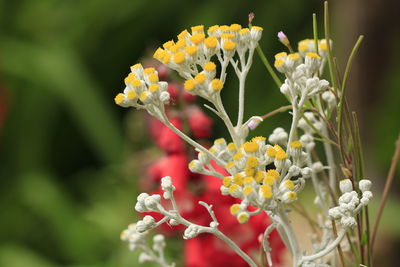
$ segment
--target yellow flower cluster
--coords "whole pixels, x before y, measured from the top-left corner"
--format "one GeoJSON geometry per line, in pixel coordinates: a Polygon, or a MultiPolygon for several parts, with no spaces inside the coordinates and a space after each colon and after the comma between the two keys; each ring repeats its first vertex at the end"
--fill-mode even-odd
{"type": "MultiPolygon", "coordinates": [[[[262,208],[272,201],[278,199],[285,202],[289,202],[293,201],[297,198],[295,182],[289,179],[284,179],[283,175],[287,174],[287,166],[288,154],[278,145],[273,146],[266,144],[266,137],[255,137],[250,141],[243,144],[237,148],[231,143],[226,146],[229,147],[230,161],[224,166],[231,175],[223,177],[223,182],[221,190],[224,195],[229,195],[244,200],[252,206],[262,208]],[[268,168],[272,162],[276,167],[268,168]]],[[[231,207],[231,213],[236,216],[239,222],[243,223],[247,221],[250,216],[243,205],[236,204],[231,207]]],[[[216,141],[210,151],[211,153],[221,153],[221,148],[216,147],[216,141]]],[[[291,143],[293,149],[301,149],[301,143],[298,141],[291,143]]]]}
{"type": "Polygon", "coordinates": [[[281,52],[275,55],[275,61],[274,65],[277,70],[283,73],[289,72],[293,72],[297,66],[304,62],[305,64],[314,68],[318,68],[325,63],[327,55],[327,43],[325,39],[318,40],[318,54],[315,48],[315,41],[312,39],[306,39],[298,42],[298,52],[296,53],[287,54],[286,52],[281,52]]]}
{"type": "Polygon", "coordinates": [[[165,42],[162,47],[158,48],[154,53],[153,57],[178,72],[182,77],[186,79],[184,87],[189,93],[198,95],[207,98],[221,90],[224,82],[223,77],[216,79],[216,74],[217,66],[213,60],[214,55],[221,62],[225,62],[229,63],[229,59],[233,57],[236,51],[242,53],[251,47],[254,48],[261,37],[262,29],[261,27],[254,26],[250,28],[243,28],[238,24],[229,25],[214,25],[205,30],[203,25],[191,27],[191,32],[185,30],[178,34],[176,41],[172,40],[165,42]]]}
{"type": "Polygon", "coordinates": [[[123,93],[118,93],[114,100],[116,104],[125,107],[134,107],[141,108],[146,106],[150,104],[153,105],[160,105],[169,100],[169,94],[170,93],[166,92],[168,85],[166,82],[159,81],[158,72],[153,68],[143,68],[141,64],[136,64],[131,67],[131,71],[128,75],[124,80],[125,84],[125,88],[123,93]]]}

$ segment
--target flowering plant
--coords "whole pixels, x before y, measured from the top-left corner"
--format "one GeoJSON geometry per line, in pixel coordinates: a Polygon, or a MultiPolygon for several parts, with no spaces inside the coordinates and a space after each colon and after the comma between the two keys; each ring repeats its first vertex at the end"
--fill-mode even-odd
{"type": "Polygon", "coordinates": [[[177,37],[176,41],[168,41],[155,51],[154,58],[174,70],[184,79],[184,92],[207,100],[212,106],[204,105],[219,117],[226,127],[231,140],[216,139],[210,148],[203,146],[183,132],[177,121],[168,116],[167,108],[172,98],[167,83],[159,80],[158,72],[153,68],[143,68],[141,64],[132,65],[130,74],[125,78],[125,89],[115,97],[115,102],[122,107],[132,107],[145,110],[198,151],[197,157],[189,163],[190,172],[216,180],[219,188],[218,195],[198,202],[208,213],[209,219],[202,218],[199,223],[183,212],[177,202],[176,197],[182,187],[181,181],[167,174],[161,178],[161,192],[154,194],[141,193],[137,198],[136,211],[149,214],[123,231],[121,238],[129,242],[131,249],[142,248],[141,261],[156,261],[162,266],[171,266],[164,257],[164,236],[156,235],[153,240],[153,248],[149,247],[145,241],[147,232],[165,223],[172,226],[183,225],[183,239],[192,239],[201,234],[210,234],[220,239],[250,266],[272,266],[274,250],[270,243],[270,235],[275,228],[292,257],[292,266],[335,266],[349,262],[366,265],[371,265],[371,247],[368,211],[367,206],[373,196],[371,192],[371,181],[364,178],[362,153],[356,114],[349,112],[345,96],[346,84],[352,60],[362,40],[361,35],[350,56],[343,78],[335,76],[335,64],[332,54],[333,43],[329,35],[328,3],[325,3],[325,38],[319,39],[314,15],[314,38],[300,41],[296,53],[284,32],[277,33],[279,41],[287,47],[288,51],[276,54],[274,68],[286,78],[282,83],[258,45],[264,29],[251,25],[255,15],[249,14],[249,28],[237,24],[209,27],[206,32],[203,25],[191,27],[191,32],[184,30],[177,37]],[[264,116],[254,116],[245,121],[244,114],[244,100],[246,79],[251,67],[255,51],[257,51],[270,74],[289,104],[264,116]],[[264,225],[260,241],[262,249],[262,259],[250,254],[225,233],[230,230],[223,228],[216,211],[223,207],[224,200],[220,195],[236,199],[230,203],[229,211],[239,224],[249,224],[253,218],[268,215],[271,222],[264,225]],[[304,252],[287,214],[299,207],[298,198],[307,184],[311,184],[316,195],[315,202],[320,209],[316,221],[303,210],[302,214],[311,226],[312,252],[304,252]],[[227,66],[232,67],[239,81],[237,119],[235,125],[224,107],[221,93],[227,78],[227,66]],[[291,109],[292,122],[288,132],[279,126],[268,137],[260,136],[249,139],[248,135],[268,116],[291,109]],[[322,163],[315,147],[317,142],[321,142],[326,163],[322,163]],[[329,81],[323,78],[327,64],[329,72],[329,81]]]}

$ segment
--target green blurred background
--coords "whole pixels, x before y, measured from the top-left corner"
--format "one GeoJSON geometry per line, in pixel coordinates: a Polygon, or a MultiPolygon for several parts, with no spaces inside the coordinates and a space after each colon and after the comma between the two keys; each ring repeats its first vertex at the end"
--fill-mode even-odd
{"type": "MultiPolygon", "coordinates": [[[[120,108],[113,103],[113,96],[123,88],[123,80],[131,65],[149,54],[155,47],[172,38],[185,28],[200,24],[206,25],[239,23],[246,26],[248,12],[256,12],[255,23],[265,29],[260,45],[270,59],[283,48],[276,39],[276,32],[284,30],[293,43],[312,36],[311,14],[315,11],[321,24],[323,1],[290,0],[238,1],[116,0],[112,1],[102,0],[0,0],[0,207],[0,266],[14,267],[81,266],[136,266],[136,254],[129,252],[127,246],[119,240],[119,232],[136,219],[133,209],[139,177],[143,177],[143,153],[154,156],[154,148],[143,129],[143,113],[120,108]]],[[[352,46],[360,33],[365,35],[365,40],[351,74],[349,92],[352,108],[359,113],[367,164],[367,174],[375,183],[376,199],[383,184],[400,127],[399,113],[400,87],[400,41],[398,17],[399,6],[395,0],[382,1],[366,0],[331,1],[332,32],[335,42],[335,52],[342,70],[352,46]]],[[[246,116],[261,115],[286,103],[256,55],[254,65],[247,81],[246,116]]],[[[383,225],[378,246],[379,258],[390,256],[390,262],[398,261],[399,255],[392,254],[400,239],[400,226],[394,219],[400,206],[398,195],[399,182],[397,177],[383,220],[383,225]]],[[[259,128],[256,134],[267,134],[278,125],[288,127],[288,114],[281,114],[270,119],[259,128]]],[[[237,80],[232,77],[223,92],[228,111],[235,112],[237,80]]],[[[215,136],[225,136],[226,132],[218,123],[215,128],[215,136]]],[[[179,251],[179,243],[174,242],[175,250],[179,251]]]]}

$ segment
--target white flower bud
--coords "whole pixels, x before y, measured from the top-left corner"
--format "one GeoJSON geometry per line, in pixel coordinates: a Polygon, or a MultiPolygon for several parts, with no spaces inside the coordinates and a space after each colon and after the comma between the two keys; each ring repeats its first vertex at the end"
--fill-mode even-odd
{"type": "Polygon", "coordinates": [[[324,167],[322,163],[318,161],[318,162],[313,163],[312,166],[312,171],[316,173],[323,171],[324,167]]]}
{"type": "Polygon", "coordinates": [[[329,209],[329,216],[334,219],[339,219],[342,215],[339,208],[338,207],[334,207],[334,208],[329,209]]]}
{"type": "Polygon", "coordinates": [[[288,171],[288,173],[292,176],[296,176],[300,174],[301,169],[297,166],[295,165],[291,165],[288,171]]]}
{"type": "Polygon", "coordinates": [[[283,83],[280,88],[280,91],[281,93],[286,95],[289,94],[290,90],[290,87],[285,83],[283,83]]]}
{"type": "Polygon", "coordinates": [[[350,179],[345,179],[340,181],[339,186],[340,190],[342,193],[351,192],[353,189],[352,183],[350,179]]]}
{"type": "Polygon", "coordinates": [[[370,199],[366,197],[362,197],[360,201],[360,203],[364,206],[368,205],[368,204],[370,200],[370,199]]]}
{"type": "Polygon", "coordinates": [[[372,199],[373,195],[371,191],[364,191],[362,195],[362,197],[369,198],[367,199],[372,199]]]}
{"type": "Polygon", "coordinates": [[[312,171],[312,169],[308,167],[303,168],[301,169],[301,173],[303,178],[307,178],[311,177],[312,171]]]}
{"type": "Polygon", "coordinates": [[[139,202],[138,201],[135,205],[135,210],[138,212],[143,213],[141,212],[146,212],[147,210],[147,209],[144,205],[139,202]]]}
{"type": "Polygon", "coordinates": [[[357,225],[355,218],[351,217],[342,217],[340,223],[341,221],[341,223],[344,227],[351,228],[357,225]]]}
{"type": "Polygon", "coordinates": [[[159,98],[162,103],[168,102],[170,98],[170,94],[167,92],[161,92],[160,96],[159,98]]]}
{"type": "Polygon", "coordinates": [[[255,130],[258,126],[263,120],[262,117],[256,116],[254,116],[250,118],[247,124],[247,127],[251,130],[255,130]]]}
{"type": "Polygon", "coordinates": [[[142,193],[137,197],[137,201],[143,205],[144,205],[145,198],[146,199],[149,195],[146,193],[142,193]]]}
{"type": "Polygon", "coordinates": [[[160,202],[161,196],[156,194],[157,195],[152,195],[146,198],[145,201],[145,206],[149,209],[153,210],[157,210],[159,208],[157,207],[160,202]]]}
{"type": "Polygon", "coordinates": [[[359,181],[359,189],[362,191],[360,192],[370,191],[372,184],[370,180],[364,179],[359,181]]]}
{"type": "Polygon", "coordinates": [[[161,186],[164,191],[174,191],[175,189],[175,188],[172,183],[171,177],[170,176],[166,176],[161,179],[161,186]]]}

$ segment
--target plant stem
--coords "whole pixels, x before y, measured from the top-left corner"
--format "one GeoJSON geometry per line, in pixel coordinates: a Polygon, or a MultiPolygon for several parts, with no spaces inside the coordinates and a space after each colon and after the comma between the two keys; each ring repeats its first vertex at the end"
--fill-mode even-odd
{"type": "Polygon", "coordinates": [[[329,12],[329,8],[328,1],[325,1],[324,4],[324,20],[325,38],[327,46],[328,58],[328,63],[331,81],[332,81],[332,86],[335,91],[337,90],[337,86],[336,81],[334,74],[333,63],[333,58],[331,49],[330,45],[330,41],[329,12]]]}
{"type": "Polygon", "coordinates": [[[287,106],[283,106],[268,113],[260,117],[263,119],[265,119],[282,112],[284,112],[288,110],[292,109],[292,105],[285,105],[287,106]]]}
{"type": "Polygon", "coordinates": [[[385,185],[382,197],[379,208],[377,217],[375,221],[372,237],[371,242],[371,250],[373,253],[373,250],[376,238],[377,232],[385,205],[393,180],[395,173],[397,164],[399,159],[400,151],[400,134],[396,142],[396,146],[394,154],[391,163],[388,175],[387,176],[385,185]]]}
{"type": "Polygon", "coordinates": [[[274,71],[272,67],[267,59],[265,55],[260,47],[261,46],[257,46],[257,52],[261,60],[267,69],[274,81],[278,88],[280,88],[282,84],[282,83],[279,78],[274,71]]]}

